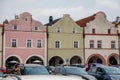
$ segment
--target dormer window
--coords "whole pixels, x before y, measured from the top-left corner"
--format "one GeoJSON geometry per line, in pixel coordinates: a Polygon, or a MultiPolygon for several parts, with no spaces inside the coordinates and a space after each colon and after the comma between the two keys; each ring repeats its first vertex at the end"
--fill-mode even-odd
{"type": "Polygon", "coordinates": [[[108,34],[111,34],[111,29],[108,29],[108,34]]]}
{"type": "Polygon", "coordinates": [[[95,33],[95,29],[93,27],[92,32],[94,35],[95,33]]]}
{"type": "Polygon", "coordinates": [[[36,32],[38,30],[38,26],[35,26],[34,29],[36,32]]]}
{"type": "Polygon", "coordinates": [[[13,28],[13,30],[17,30],[17,25],[14,25],[13,28]]]}
{"type": "Polygon", "coordinates": [[[57,32],[61,32],[61,28],[59,26],[56,31],[57,32]]]}
{"type": "Polygon", "coordinates": [[[76,29],[74,27],[72,30],[72,33],[76,33],[76,29]]]}

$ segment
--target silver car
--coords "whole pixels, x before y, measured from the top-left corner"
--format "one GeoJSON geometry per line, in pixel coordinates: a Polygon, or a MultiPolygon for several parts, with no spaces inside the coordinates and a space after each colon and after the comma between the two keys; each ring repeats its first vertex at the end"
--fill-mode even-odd
{"type": "Polygon", "coordinates": [[[1,80],[85,80],[81,78],[76,76],[68,76],[54,75],[26,75],[22,76],[14,75],[8,75],[7,77],[0,79],[1,80]]]}

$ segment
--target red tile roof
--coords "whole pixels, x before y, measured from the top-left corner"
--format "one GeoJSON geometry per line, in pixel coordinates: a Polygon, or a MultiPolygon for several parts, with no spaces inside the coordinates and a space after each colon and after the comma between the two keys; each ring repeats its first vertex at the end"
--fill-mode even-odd
{"type": "Polygon", "coordinates": [[[91,16],[81,19],[75,22],[81,27],[85,27],[86,26],[86,22],[87,23],[90,21],[94,20],[96,15],[96,14],[101,13],[103,13],[105,16],[106,17],[105,13],[101,11],[100,11],[96,13],[91,16]]]}

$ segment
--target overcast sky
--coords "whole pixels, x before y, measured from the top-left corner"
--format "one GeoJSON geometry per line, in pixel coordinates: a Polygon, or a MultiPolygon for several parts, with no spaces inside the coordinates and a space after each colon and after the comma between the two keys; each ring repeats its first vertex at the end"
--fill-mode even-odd
{"type": "Polygon", "coordinates": [[[1,23],[6,19],[10,20],[14,19],[14,16],[17,15],[18,15],[24,12],[28,12],[32,14],[33,18],[36,20],[38,20],[44,24],[48,22],[48,18],[49,16],[53,16],[54,19],[59,18],[63,16],[63,14],[70,14],[70,15],[75,21],[86,17],[90,16],[99,11],[101,11],[105,12],[106,15],[108,20],[111,21],[115,21],[117,16],[120,16],[120,0],[0,0],[0,23],[1,23]]]}

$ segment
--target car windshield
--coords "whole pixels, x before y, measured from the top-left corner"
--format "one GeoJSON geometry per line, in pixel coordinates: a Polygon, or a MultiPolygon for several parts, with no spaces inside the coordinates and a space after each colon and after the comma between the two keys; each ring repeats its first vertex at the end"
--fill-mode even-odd
{"type": "Polygon", "coordinates": [[[105,67],[104,70],[105,70],[107,74],[114,75],[119,74],[120,76],[120,69],[119,69],[115,67],[105,67]]]}
{"type": "Polygon", "coordinates": [[[42,66],[29,66],[31,67],[26,67],[25,70],[26,75],[48,75],[49,74],[46,68],[42,66]]]}
{"type": "Polygon", "coordinates": [[[80,68],[65,68],[66,73],[75,74],[79,74],[77,75],[82,74],[88,75],[86,74],[88,74],[84,69],[80,68]]]}

